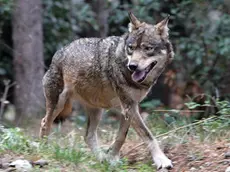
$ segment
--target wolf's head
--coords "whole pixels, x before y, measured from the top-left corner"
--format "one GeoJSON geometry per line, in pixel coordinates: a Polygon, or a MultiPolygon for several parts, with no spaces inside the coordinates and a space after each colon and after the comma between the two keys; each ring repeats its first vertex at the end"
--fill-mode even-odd
{"type": "Polygon", "coordinates": [[[132,13],[129,13],[130,22],[129,25],[129,33],[125,43],[125,47],[126,55],[128,59],[128,63],[127,65],[128,69],[132,72],[132,80],[139,83],[146,81],[155,80],[161,73],[166,66],[172,59],[174,55],[173,49],[168,37],[168,24],[169,16],[157,24],[155,25],[148,24],[144,22],[140,22],[132,13]]]}

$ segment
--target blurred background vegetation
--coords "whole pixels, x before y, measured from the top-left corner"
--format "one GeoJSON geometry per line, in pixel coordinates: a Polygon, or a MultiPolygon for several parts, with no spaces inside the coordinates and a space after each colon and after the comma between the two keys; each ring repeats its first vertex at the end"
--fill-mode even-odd
{"type": "Polygon", "coordinates": [[[120,35],[127,31],[127,26],[129,21],[127,13],[131,10],[140,20],[154,24],[169,14],[171,19],[169,24],[170,32],[170,36],[175,49],[175,59],[160,79],[158,83],[153,89],[151,93],[142,105],[142,109],[149,112],[160,106],[161,107],[182,110],[191,109],[204,112],[198,115],[201,118],[219,112],[218,105],[218,101],[226,100],[225,104],[229,109],[230,87],[230,3],[228,0],[212,0],[208,1],[200,0],[67,0],[41,0],[25,1],[24,5],[21,0],[0,0],[0,87],[1,107],[4,108],[1,116],[11,108],[16,109],[16,119],[23,117],[31,117],[44,111],[44,101],[42,95],[41,86],[30,89],[31,85],[41,85],[41,80],[44,73],[47,69],[56,50],[67,44],[75,39],[83,37],[105,37],[111,35],[120,35]],[[28,49],[18,46],[23,45],[27,41],[25,37],[31,35],[34,23],[33,22],[42,24],[31,38],[33,43],[29,49],[31,49],[30,54],[25,53],[28,49]],[[32,20],[28,29],[23,29],[23,23],[28,21],[32,20]],[[6,80],[10,80],[11,84],[8,91],[6,90],[6,80]],[[25,57],[18,57],[17,52],[25,55],[25,57]],[[37,50],[44,52],[37,57],[37,50]],[[40,12],[32,12],[35,8],[40,12]],[[7,91],[7,97],[3,94],[7,91]],[[35,75],[40,71],[40,75],[35,75]],[[29,92],[33,93],[31,96],[29,92]]]}
{"type": "MultiPolygon", "coordinates": [[[[147,163],[140,163],[129,167],[125,158],[123,159],[121,165],[112,170],[108,163],[99,163],[89,152],[81,136],[85,134],[81,126],[86,124],[86,118],[78,103],[75,104],[73,114],[73,122],[69,120],[53,128],[48,145],[33,137],[38,135],[41,119],[44,115],[45,102],[43,97],[41,79],[51,63],[53,54],[60,48],[76,39],[84,37],[104,37],[112,35],[119,36],[126,32],[129,21],[128,14],[130,10],[141,20],[153,24],[160,21],[170,13],[170,39],[173,44],[175,52],[175,59],[161,76],[149,95],[140,105],[141,114],[150,129],[161,143],[168,147],[173,161],[177,171],[190,171],[192,163],[202,162],[201,168],[196,166],[197,171],[225,171],[230,162],[225,163],[221,157],[229,148],[230,106],[230,0],[224,0],[94,0],[0,0],[0,164],[4,156],[10,154],[11,160],[23,155],[32,161],[32,156],[40,157],[51,160],[47,171],[55,171],[59,168],[65,171],[75,171],[80,168],[84,171],[126,171],[130,169],[134,171],[153,171],[152,162],[148,156],[148,151],[143,149],[142,145],[134,130],[130,128],[127,140],[127,145],[123,146],[122,151],[131,163],[147,159],[147,163]],[[200,141],[210,141],[213,148],[213,152],[206,154],[211,149],[201,145],[200,141]],[[224,142],[228,142],[226,149],[223,149],[224,142]],[[208,170],[202,160],[207,161],[208,170]],[[23,130],[16,128],[18,124],[23,130]],[[196,141],[198,146],[193,146],[196,141]],[[182,147],[177,147],[178,142],[182,147]],[[133,151],[137,154],[132,156],[133,151]],[[181,160],[181,165],[177,163],[181,160]],[[93,170],[84,170],[89,168],[93,170]]],[[[115,139],[119,116],[116,112],[107,111],[98,132],[103,150],[115,139]]]]}

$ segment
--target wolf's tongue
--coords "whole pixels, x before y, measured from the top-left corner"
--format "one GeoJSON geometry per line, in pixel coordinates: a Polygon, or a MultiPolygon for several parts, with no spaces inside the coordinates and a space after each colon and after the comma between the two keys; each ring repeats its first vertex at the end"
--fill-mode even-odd
{"type": "Polygon", "coordinates": [[[132,75],[132,77],[133,81],[137,82],[141,80],[145,77],[145,71],[144,70],[142,71],[135,71],[132,75]]]}

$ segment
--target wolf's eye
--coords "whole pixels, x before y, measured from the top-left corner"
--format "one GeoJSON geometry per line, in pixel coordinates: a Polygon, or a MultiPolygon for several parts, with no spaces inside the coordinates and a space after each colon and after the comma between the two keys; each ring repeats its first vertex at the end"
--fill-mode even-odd
{"type": "Polygon", "coordinates": [[[127,47],[127,52],[130,56],[132,54],[135,49],[135,47],[131,44],[130,43],[127,47]]]}
{"type": "Polygon", "coordinates": [[[134,51],[135,47],[131,44],[128,45],[128,50],[130,51],[134,51]]]}
{"type": "Polygon", "coordinates": [[[144,47],[145,52],[146,51],[150,51],[155,49],[154,48],[149,46],[148,47],[144,47]]]}

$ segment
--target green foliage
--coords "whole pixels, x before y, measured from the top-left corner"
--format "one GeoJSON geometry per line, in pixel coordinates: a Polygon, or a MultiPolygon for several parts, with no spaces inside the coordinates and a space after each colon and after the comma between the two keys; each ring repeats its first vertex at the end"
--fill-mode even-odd
{"type": "Polygon", "coordinates": [[[64,160],[62,159],[66,160],[70,162],[74,162],[76,164],[83,161],[87,158],[87,156],[84,152],[78,151],[75,150],[77,149],[69,148],[62,148],[61,150],[59,145],[55,145],[54,148],[54,158],[58,160],[64,160]]]}
{"type": "MultiPolygon", "coordinates": [[[[12,50],[10,46],[6,44],[2,38],[4,34],[3,32],[5,27],[6,29],[7,27],[7,31],[9,30],[8,28],[11,22],[11,16],[13,4],[13,0],[0,0],[0,76],[11,75],[12,75],[12,58],[8,57],[12,54],[11,53],[12,50]]],[[[5,37],[7,36],[6,34],[5,37]]],[[[2,84],[1,82],[0,85],[2,84]]]]}
{"type": "Polygon", "coordinates": [[[224,115],[230,115],[230,102],[228,101],[219,101],[219,100],[215,103],[217,103],[217,106],[219,110],[217,113],[217,114],[224,115]]]}
{"type": "MultiPolygon", "coordinates": [[[[226,78],[227,73],[226,72],[229,67],[228,61],[230,56],[230,52],[228,47],[230,39],[229,40],[230,30],[228,26],[230,20],[230,16],[225,10],[223,1],[216,5],[215,0],[210,1],[210,3],[206,3],[203,1],[199,1],[198,3],[194,3],[194,1],[184,1],[187,2],[183,5],[180,5],[174,9],[178,12],[174,15],[178,17],[176,22],[181,21],[180,25],[184,30],[184,35],[180,34],[176,39],[176,57],[175,66],[181,71],[186,71],[187,78],[194,79],[198,81],[202,85],[205,90],[205,92],[210,94],[214,88],[220,89],[223,85],[223,78],[226,78]],[[180,16],[180,13],[185,14],[180,16]]],[[[179,23],[176,23],[178,28],[179,23]]]]}
{"type": "Polygon", "coordinates": [[[42,142],[34,141],[32,141],[33,139],[27,136],[23,133],[21,129],[17,128],[4,129],[3,127],[2,132],[3,132],[1,136],[0,137],[0,149],[1,153],[3,151],[10,150],[14,152],[27,154],[31,153],[33,154],[37,153],[49,155],[49,157],[51,157],[58,160],[64,160],[69,162],[73,162],[76,164],[84,161],[89,157],[86,152],[85,152],[81,149],[76,149],[77,146],[73,147],[68,146],[64,147],[59,143],[55,141],[47,145],[46,141],[42,142]]]}
{"type": "Polygon", "coordinates": [[[2,33],[2,27],[5,22],[9,22],[10,18],[11,18],[11,14],[13,5],[13,0],[0,0],[0,20],[1,18],[0,23],[0,36],[2,33]]]}
{"type": "Polygon", "coordinates": [[[158,100],[152,99],[154,100],[148,101],[146,101],[140,104],[140,107],[143,108],[150,110],[152,110],[158,106],[160,106],[162,103],[158,100]]]}
{"type": "Polygon", "coordinates": [[[1,151],[6,150],[10,150],[18,152],[22,152],[26,151],[27,152],[31,152],[32,150],[31,146],[30,148],[28,137],[23,134],[18,127],[13,129],[3,129],[3,133],[0,138],[0,149],[1,151]]]}
{"type": "Polygon", "coordinates": [[[201,106],[201,105],[195,102],[188,102],[184,104],[190,109],[194,109],[201,106]]]}
{"type": "Polygon", "coordinates": [[[153,165],[152,167],[152,162],[144,163],[142,162],[130,165],[127,160],[123,159],[121,163],[120,164],[115,166],[111,166],[107,163],[102,163],[98,164],[100,163],[91,164],[91,168],[99,170],[101,172],[106,172],[110,171],[117,172],[127,172],[131,170],[137,171],[140,172],[147,172],[151,171],[153,172],[155,171],[153,165]]]}
{"type": "MultiPolygon", "coordinates": [[[[218,115],[230,115],[230,102],[225,100],[213,99],[214,102],[215,100],[214,105],[212,104],[210,100],[206,100],[204,104],[201,105],[201,104],[194,102],[193,101],[185,103],[185,104],[188,108],[192,110],[199,107],[203,106],[204,107],[210,107],[215,106],[218,110],[219,111],[215,113],[218,115]]],[[[213,115],[215,114],[211,114],[209,115],[213,115]]]]}

